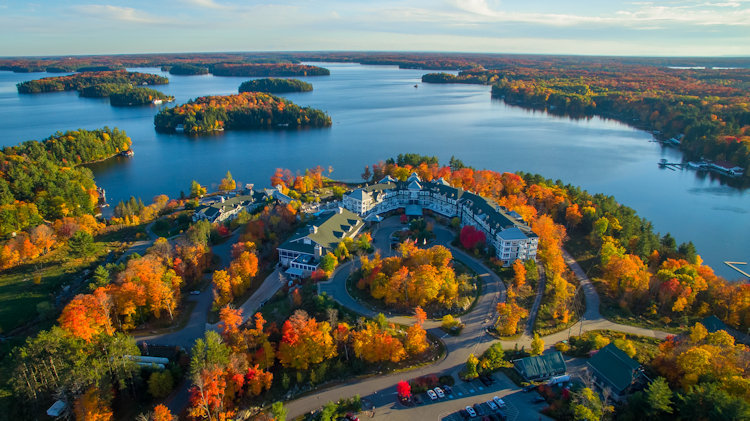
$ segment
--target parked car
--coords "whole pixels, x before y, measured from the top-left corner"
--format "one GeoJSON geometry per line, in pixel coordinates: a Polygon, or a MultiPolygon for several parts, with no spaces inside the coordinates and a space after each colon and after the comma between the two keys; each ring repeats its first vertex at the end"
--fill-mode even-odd
{"type": "Polygon", "coordinates": [[[479,416],[483,416],[486,412],[482,407],[481,404],[477,403],[478,404],[474,404],[473,407],[475,411],[479,416]]]}
{"type": "Polygon", "coordinates": [[[468,416],[473,417],[477,416],[477,414],[475,410],[470,406],[466,406],[465,409],[465,411],[470,415],[468,416]]]}
{"type": "Polygon", "coordinates": [[[466,409],[461,409],[459,412],[459,413],[463,419],[468,419],[471,417],[466,409]]]}
{"type": "Polygon", "coordinates": [[[412,400],[415,405],[419,405],[422,404],[422,401],[420,397],[416,395],[412,395],[412,400]]]}
{"type": "Polygon", "coordinates": [[[442,388],[446,394],[452,394],[452,388],[448,385],[443,385],[442,388]]]}
{"type": "Polygon", "coordinates": [[[506,403],[500,398],[498,396],[494,396],[493,399],[494,403],[501,409],[506,407],[506,403]]]}
{"type": "Polygon", "coordinates": [[[498,407],[492,400],[488,401],[486,403],[490,409],[490,410],[495,411],[499,408],[498,407]]]}
{"type": "Polygon", "coordinates": [[[536,390],[537,386],[535,385],[529,385],[523,388],[523,392],[527,393],[532,391],[536,390]]]}
{"type": "Polygon", "coordinates": [[[506,421],[507,420],[507,416],[503,411],[499,410],[497,413],[498,418],[502,421],[506,421]]]}
{"type": "Polygon", "coordinates": [[[440,387],[436,387],[435,386],[434,391],[438,397],[438,398],[442,398],[441,399],[445,397],[445,395],[443,391],[440,387]]]}
{"type": "Polygon", "coordinates": [[[198,290],[192,290],[194,291],[190,291],[190,295],[200,295],[201,292],[198,290]]]}
{"type": "Polygon", "coordinates": [[[543,396],[539,395],[540,396],[535,397],[533,401],[535,403],[539,403],[546,402],[546,400],[543,396]]]}
{"type": "Polygon", "coordinates": [[[431,400],[436,400],[437,398],[437,397],[436,393],[432,390],[427,390],[426,392],[428,396],[429,396],[431,400]]]}

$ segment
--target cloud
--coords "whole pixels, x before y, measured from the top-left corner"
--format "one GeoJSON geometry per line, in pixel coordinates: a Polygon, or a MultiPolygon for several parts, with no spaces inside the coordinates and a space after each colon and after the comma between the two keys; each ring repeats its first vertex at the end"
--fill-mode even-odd
{"type": "MultiPolygon", "coordinates": [[[[717,25],[750,26],[750,9],[746,6],[749,0],[732,0],[722,3],[682,1],[669,2],[664,5],[656,5],[652,2],[635,2],[626,4],[622,9],[596,15],[590,15],[567,13],[513,12],[498,8],[493,8],[487,0],[453,0],[452,4],[461,12],[452,15],[452,19],[473,22],[520,23],[555,26],[573,26],[591,24],[614,25],[633,27],[645,26],[652,29],[655,23],[666,24],[670,23],[699,25],[703,26],[717,25]]],[[[444,17],[435,14],[435,18],[444,19],[444,17]]]]}
{"type": "Polygon", "coordinates": [[[153,16],[143,11],[128,7],[124,7],[108,5],[88,4],[90,5],[77,5],[70,7],[75,13],[105,20],[133,23],[150,24],[161,24],[166,23],[166,20],[153,16]]]}
{"type": "Polygon", "coordinates": [[[232,7],[224,4],[221,4],[213,0],[184,0],[184,3],[199,7],[220,10],[226,10],[232,7]]]}

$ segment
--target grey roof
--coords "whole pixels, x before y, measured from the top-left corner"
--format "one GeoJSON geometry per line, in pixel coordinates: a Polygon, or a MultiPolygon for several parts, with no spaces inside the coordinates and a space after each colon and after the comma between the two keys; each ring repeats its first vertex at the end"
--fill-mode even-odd
{"type": "Polygon", "coordinates": [[[365,192],[362,188],[358,188],[348,194],[349,197],[362,201],[365,197],[365,192]]]}
{"type": "Polygon", "coordinates": [[[379,181],[379,183],[393,182],[397,181],[394,178],[389,175],[388,175],[379,181]]]}
{"type": "Polygon", "coordinates": [[[598,351],[591,357],[587,363],[595,372],[600,379],[606,383],[615,391],[619,393],[628,388],[638,376],[639,363],[631,358],[613,344],[609,344],[598,351]]]}
{"type": "Polygon", "coordinates": [[[523,233],[520,229],[516,227],[505,229],[501,231],[497,234],[501,239],[506,240],[523,240],[527,239],[527,235],[523,233]]]}
{"type": "Polygon", "coordinates": [[[413,190],[421,190],[422,188],[421,184],[416,180],[411,180],[408,185],[408,189],[413,190]]]}
{"type": "Polygon", "coordinates": [[[566,364],[560,352],[556,352],[519,359],[514,361],[515,368],[527,379],[541,379],[565,373],[567,369],[566,364]]]}
{"type": "Polygon", "coordinates": [[[415,181],[421,181],[421,179],[417,173],[415,172],[413,172],[407,179],[408,182],[415,181]]]}
{"type": "Polygon", "coordinates": [[[380,182],[380,183],[369,185],[362,188],[363,191],[370,192],[381,191],[395,188],[396,186],[397,185],[393,182],[380,182]]]}

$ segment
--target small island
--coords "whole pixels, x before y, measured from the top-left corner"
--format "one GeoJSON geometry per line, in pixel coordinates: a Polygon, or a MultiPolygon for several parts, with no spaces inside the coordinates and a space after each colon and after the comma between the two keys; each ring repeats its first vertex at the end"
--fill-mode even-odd
{"type": "Polygon", "coordinates": [[[87,87],[95,85],[109,84],[120,85],[126,84],[131,85],[161,85],[166,84],[170,81],[164,77],[147,73],[120,71],[100,71],[96,72],[86,72],[63,76],[51,77],[28,81],[17,84],[18,92],[31,94],[36,93],[67,91],[75,90],[82,91],[87,87]]]}
{"type": "Polygon", "coordinates": [[[331,74],[328,69],[316,66],[296,64],[292,63],[239,63],[237,64],[218,64],[213,67],[212,72],[215,76],[238,76],[257,77],[280,76],[327,76],[331,74]]]}
{"type": "Polygon", "coordinates": [[[309,92],[313,90],[312,84],[296,79],[270,78],[266,78],[262,79],[250,80],[242,83],[239,87],[239,93],[248,92],[282,93],[297,92],[309,92]]]}
{"type": "Polygon", "coordinates": [[[114,106],[127,106],[153,104],[160,104],[164,102],[169,102],[174,101],[174,96],[168,95],[154,89],[143,87],[127,87],[110,95],[110,103],[114,106]]]}
{"type": "Polygon", "coordinates": [[[226,130],[241,130],[271,128],[331,127],[331,118],[323,111],[309,107],[301,107],[285,99],[264,93],[254,92],[247,92],[234,95],[200,97],[182,105],[161,110],[154,118],[155,129],[160,132],[175,132],[179,130],[189,134],[203,134],[226,130]]]}
{"type": "Polygon", "coordinates": [[[190,64],[184,64],[165,65],[161,67],[161,71],[168,71],[172,75],[204,75],[209,73],[208,67],[200,65],[190,64]]]}

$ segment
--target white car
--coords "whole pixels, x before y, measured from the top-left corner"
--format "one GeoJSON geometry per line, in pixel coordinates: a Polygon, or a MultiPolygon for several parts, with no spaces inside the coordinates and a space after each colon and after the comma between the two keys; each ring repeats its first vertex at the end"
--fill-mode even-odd
{"type": "Polygon", "coordinates": [[[477,415],[473,407],[469,406],[466,406],[465,409],[468,414],[472,417],[476,417],[477,415]]]}
{"type": "Polygon", "coordinates": [[[427,394],[430,398],[432,400],[436,400],[437,398],[437,397],[436,393],[432,390],[427,390],[427,394]]]}
{"type": "Polygon", "coordinates": [[[491,401],[487,401],[486,403],[492,411],[496,411],[498,408],[494,401],[490,400],[491,401]]]}
{"type": "Polygon", "coordinates": [[[198,290],[192,290],[194,291],[190,291],[190,295],[200,295],[201,292],[198,290]]]}
{"type": "Polygon", "coordinates": [[[440,387],[436,387],[435,386],[434,391],[437,395],[441,399],[445,397],[445,395],[443,391],[440,387]]]}
{"type": "Polygon", "coordinates": [[[497,396],[496,396],[492,398],[494,402],[499,408],[505,408],[506,406],[506,404],[502,399],[497,396]]]}

